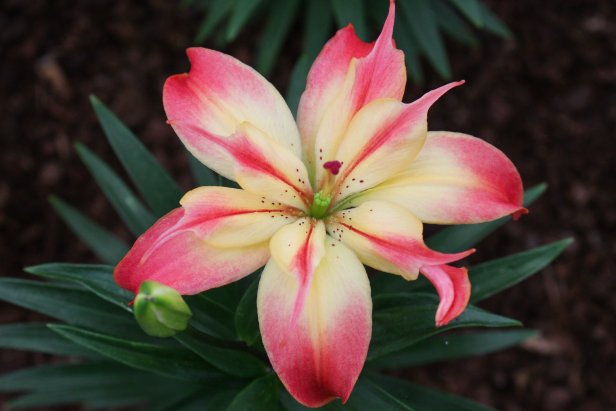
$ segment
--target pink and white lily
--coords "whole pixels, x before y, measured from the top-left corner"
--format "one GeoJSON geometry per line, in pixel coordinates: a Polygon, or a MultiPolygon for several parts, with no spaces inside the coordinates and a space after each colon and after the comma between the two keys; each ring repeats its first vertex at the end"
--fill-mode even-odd
{"type": "Polygon", "coordinates": [[[258,314],[263,342],[273,367],[290,393],[305,406],[318,407],[338,397],[347,400],[363,366],[371,337],[371,289],[364,265],[414,281],[421,272],[435,287],[440,298],[435,324],[443,326],[462,313],[469,301],[470,287],[466,269],[448,265],[474,251],[446,254],[430,250],[422,240],[422,223],[449,224],[476,223],[522,212],[522,183],[516,168],[502,152],[478,138],[456,132],[427,132],[427,111],[436,100],[462,82],[451,83],[429,92],[410,104],[401,103],[406,81],[404,54],[393,44],[394,2],[378,40],[367,44],[357,37],[351,25],[339,30],[323,49],[312,66],[298,112],[297,124],[279,92],[254,70],[228,55],[202,48],[189,48],[190,73],[169,77],[162,95],[169,122],[187,148],[206,165],[243,188],[200,187],[189,192],[180,200],[181,206],[167,214],[142,235],[115,269],[115,280],[124,288],[136,292],[143,281],[154,280],[174,288],[183,295],[194,294],[241,279],[265,264],[258,290],[258,314]]]}

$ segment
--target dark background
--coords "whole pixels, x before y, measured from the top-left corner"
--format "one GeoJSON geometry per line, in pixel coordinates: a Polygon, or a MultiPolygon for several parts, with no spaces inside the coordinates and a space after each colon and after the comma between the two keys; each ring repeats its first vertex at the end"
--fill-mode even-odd
{"type": "MultiPolygon", "coordinates": [[[[486,1],[514,32],[516,39],[506,42],[486,36],[481,49],[472,51],[448,42],[456,78],[467,79],[466,85],[449,94],[431,110],[430,128],[461,131],[480,136],[503,150],[519,168],[526,187],[545,181],[550,189],[531,209],[530,214],[498,231],[479,247],[475,262],[505,255],[569,236],[577,240],[550,268],[520,285],[485,302],[484,306],[501,314],[523,320],[526,326],[541,330],[542,337],[522,347],[476,359],[457,361],[404,372],[410,379],[479,400],[503,410],[616,410],[616,282],[614,267],[616,211],[614,204],[616,101],[616,3],[609,1],[539,1],[486,1]]],[[[164,121],[161,98],[162,83],[168,75],[189,69],[184,50],[191,42],[201,16],[173,1],[15,1],[0,2],[0,276],[17,276],[23,266],[51,261],[92,262],[95,258],[62,223],[47,204],[47,196],[55,192],[129,241],[130,237],[75,154],[72,142],[83,142],[120,170],[87,102],[91,92],[109,105],[141,138],[185,189],[192,187],[188,167],[178,139],[164,121]]],[[[49,356],[5,350],[0,353],[0,370],[6,371],[50,360],[49,356]]],[[[283,91],[299,47],[299,38],[290,41],[271,79],[283,91]]],[[[258,25],[238,39],[227,52],[250,64],[258,25]]],[[[0,307],[0,323],[26,321],[36,316],[2,303],[0,307]]],[[[406,100],[444,82],[431,73],[425,86],[411,86],[406,100]]]]}

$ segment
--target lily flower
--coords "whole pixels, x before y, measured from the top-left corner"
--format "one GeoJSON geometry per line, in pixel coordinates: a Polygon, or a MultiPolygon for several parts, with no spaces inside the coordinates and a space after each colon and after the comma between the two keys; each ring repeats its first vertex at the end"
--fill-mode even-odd
{"type": "Polygon", "coordinates": [[[311,68],[300,104],[296,123],[281,94],[255,70],[226,54],[203,48],[187,49],[191,72],[170,77],[164,86],[163,99],[168,121],[190,152],[208,167],[239,184],[242,188],[200,187],[185,194],[178,207],[159,220],[139,238],[115,270],[115,279],[121,287],[136,292],[144,281],[153,280],[177,290],[182,295],[194,294],[238,280],[264,266],[259,285],[257,307],[262,339],[272,366],[287,389],[300,403],[310,407],[322,406],[338,397],[346,402],[362,369],[371,339],[372,311],[370,284],[364,265],[413,281],[422,273],[434,286],[440,298],[435,324],[442,327],[462,313],[468,303],[471,289],[466,269],[448,265],[475,251],[447,254],[428,249],[422,238],[423,223],[446,224],[476,223],[522,212],[522,183],[516,168],[502,152],[482,140],[465,134],[427,131],[427,111],[442,95],[464,82],[453,82],[429,92],[410,104],[402,103],[406,80],[404,56],[392,41],[395,7],[393,1],[379,38],[371,44],[358,39],[351,24],[340,30],[324,47],[311,68]]]}

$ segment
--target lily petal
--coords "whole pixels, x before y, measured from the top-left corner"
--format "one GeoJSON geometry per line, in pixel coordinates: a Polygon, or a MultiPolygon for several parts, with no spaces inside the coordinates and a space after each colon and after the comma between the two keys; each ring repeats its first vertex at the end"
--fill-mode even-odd
{"type": "Polygon", "coordinates": [[[286,271],[273,259],[268,262],[261,278],[257,299],[259,322],[264,345],[274,369],[289,392],[301,403],[310,407],[319,407],[338,397],[344,402],[348,399],[365,361],[371,335],[371,316],[372,306],[369,282],[364,268],[355,255],[346,247],[327,236],[325,243],[325,253],[314,275],[302,310],[297,319],[293,318],[300,287],[298,278],[286,271]]]}
{"type": "Polygon", "coordinates": [[[228,139],[232,140],[239,125],[245,122],[250,123],[268,137],[293,153],[299,158],[301,154],[299,134],[291,112],[280,94],[269,82],[253,69],[230,56],[216,51],[203,48],[188,48],[187,54],[191,64],[190,73],[172,76],[166,81],[163,91],[163,102],[169,122],[189,150],[204,164],[230,179],[234,179],[233,166],[226,155],[222,155],[219,145],[208,136],[216,136],[223,141],[228,139]]]}
{"type": "Polygon", "coordinates": [[[353,250],[364,264],[379,270],[403,276],[407,281],[416,279],[421,267],[445,264],[458,260],[474,252],[474,249],[459,253],[447,254],[431,250],[424,244],[422,236],[423,227],[421,221],[404,208],[396,204],[380,201],[368,201],[355,208],[336,212],[327,220],[327,231],[331,236],[345,244],[353,250]]]}
{"type": "Polygon", "coordinates": [[[482,140],[465,134],[449,132],[430,132],[423,148],[418,156],[403,173],[362,194],[352,202],[357,205],[363,201],[380,199],[396,203],[408,209],[423,222],[439,224],[458,224],[475,223],[492,220],[513,213],[515,217],[526,212],[522,205],[523,191],[521,179],[517,170],[510,160],[498,149],[482,140]]]}
{"type": "Polygon", "coordinates": [[[317,182],[322,178],[322,163],[332,160],[339,141],[353,115],[366,104],[378,98],[390,98],[401,100],[403,95],[406,81],[406,72],[403,52],[394,47],[392,37],[395,14],[395,6],[392,0],[388,16],[377,41],[371,44],[361,41],[356,35],[351,25],[342,29],[326,44],[314,63],[308,76],[306,89],[302,96],[298,110],[298,120],[302,141],[304,159],[312,176],[316,175],[317,182]]]}
{"type": "Polygon", "coordinates": [[[235,281],[253,272],[264,264],[269,257],[268,239],[280,228],[296,219],[297,210],[286,207],[241,190],[219,187],[201,187],[186,194],[181,201],[183,207],[172,211],[160,219],[137,240],[131,249],[115,268],[114,279],[123,288],[136,292],[143,281],[154,280],[173,288],[182,294],[194,294],[235,281]]]}
{"type": "Polygon", "coordinates": [[[468,270],[464,268],[453,267],[448,265],[437,265],[433,266],[425,266],[420,269],[422,274],[434,285],[440,298],[440,302],[436,314],[436,325],[441,326],[445,325],[462,313],[468,304],[470,298],[471,286],[468,274],[468,270]]]}
{"type": "Polygon", "coordinates": [[[427,116],[429,108],[443,95],[451,89],[464,83],[454,82],[431,91],[412,103],[404,104],[396,100],[384,99],[373,101],[358,112],[351,121],[335,157],[343,164],[334,191],[334,199],[338,201],[357,192],[369,189],[403,171],[419,153],[425,141],[427,133],[427,116]]]}

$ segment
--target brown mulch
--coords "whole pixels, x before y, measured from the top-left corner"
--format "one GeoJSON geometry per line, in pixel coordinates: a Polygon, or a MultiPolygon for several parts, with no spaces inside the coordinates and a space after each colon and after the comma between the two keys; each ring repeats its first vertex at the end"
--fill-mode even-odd
{"type": "MultiPolygon", "coordinates": [[[[480,246],[475,261],[502,256],[572,235],[577,241],[545,272],[483,303],[487,309],[522,320],[527,327],[540,329],[543,337],[526,346],[480,358],[424,367],[403,372],[410,379],[488,403],[501,410],[606,410],[616,407],[616,282],[614,265],[616,213],[613,178],[616,173],[616,152],[612,141],[616,124],[616,5],[610,1],[571,0],[567,2],[526,0],[514,2],[490,1],[494,11],[511,27],[516,39],[506,42],[486,36],[482,49],[468,50],[449,42],[455,77],[467,79],[466,85],[450,94],[431,111],[431,129],[449,129],[479,135],[502,149],[519,168],[527,187],[546,180],[551,188],[531,209],[531,214],[506,227],[480,246]]],[[[0,5],[0,275],[18,276],[23,266],[52,261],[95,261],[94,257],[67,229],[47,204],[47,197],[54,192],[130,241],[130,237],[76,156],[71,144],[80,140],[120,170],[86,100],[91,92],[108,104],[140,137],[185,189],[191,187],[189,172],[180,144],[164,121],[161,100],[161,86],[168,75],[188,69],[183,49],[190,44],[200,16],[173,1],[153,0],[148,2],[9,0],[0,5]]],[[[0,353],[0,370],[5,371],[50,360],[47,356],[5,350],[0,353]]],[[[4,304],[0,306],[1,324],[37,318],[32,314],[4,304]]],[[[275,84],[284,88],[295,51],[291,46],[274,75],[275,84]]],[[[245,35],[232,46],[231,53],[249,62],[254,36],[245,35]]],[[[443,83],[432,75],[422,90],[443,83]]]]}

